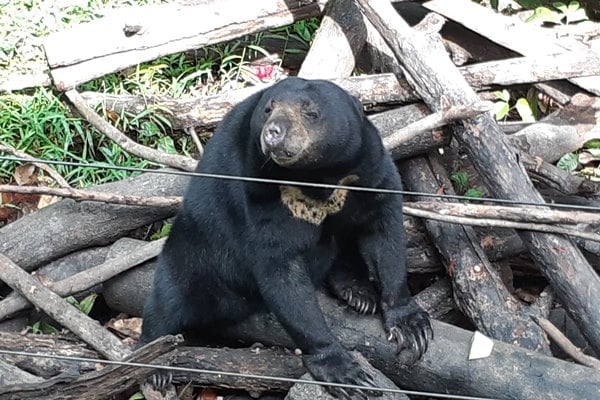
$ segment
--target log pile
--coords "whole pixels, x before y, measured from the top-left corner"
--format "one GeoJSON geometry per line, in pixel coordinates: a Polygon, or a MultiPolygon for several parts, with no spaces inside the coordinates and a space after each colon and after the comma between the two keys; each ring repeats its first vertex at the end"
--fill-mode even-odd
{"type": "MultiPolygon", "coordinates": [[[[111,111],[139,113],[149,106],[162,106],[174,129],[211,131],[230,108],[265,86],[257,86],[189,100],[79,93],[76,84],[167,54],[194,49],[314,16],[323,18],[298,76],[332,80],[360,99],[397,163],[407,190],[419,193],[405,198],[408,264],[418,303],[434,318],[435,339],[422,360],[407,368],[405,354],[396,355],[376,317],[356,316],[324,294],[319,299],[330,327],[345,345],[363,354],[366,368],[376,368],[391,397],[406,398],[397,388],[430,393],[444,393],[502,399],[600,399],[600,277],[600,183],[570,174],[553,165],[563,154],[580,149],[584,143],[600,137],[600,54],[591,44],[548,35],[542,28],[531,26],[467,0],[390,3],[386,0],[266,1],[242,17],[232,3],[224,14],[222,1],[207,0],[131,9],[48,37],[44,43],[54,88],[65,91],[72,105],[101,132],[131,153],[166,166],[161,174],[146,174],[80,191],[66,186],[54,189],[0,185],[0,192],[47,193],[65,198],[0,228],[0,280],[13,289],[0,302],[0,399],[106,398],[134,393],[153,364],[181,368],[171,372],[174,383],[185,391],[186,383],[222,390],[241,390],[256,396],[267,392],[286,393],[297,399],[317,396],[313,390],[291,385],[306,373],[298,356],[282,348],[295,346],[272,316],[256,316],[223,334],[228,343],[244,343],[252,348],[179,347],[180,337],[166,337],[134,351],[129,345],[139,331],[139,318],[163,240],[148,242],[130,239],[131,233],[174,216],[188,179],[174,170],[193,170],[196,159],[165,154],[136,143],[93,111],[99,103],[111,111]],[[560,106],[538,123],[498,124],[490,114],[491,88],[529,84],[560,106]],[[438,200],[430,195],[455,195],[450,177],[457,165],[468,171],[489,196],[518,204],[470,203],[438,200]],[[60,298],[92,292],[100,293],[108,310],[129,315],[101,325],[60,298]],[[40,310],[72,333],[67,335],[45,336],[19,333],[40,310]],[[474,330],[494,339],[490,355],[479,359],[468,359],[474,330]],[[554,202],[585,205],[588,209],[556,209],[554,202]],[[179,21],[177,30],[167,30],[167,20],[179,21]],[[366,74],[350,76],[358,64],[366,74]],[[119,329],[127,320],[134,328],[119,329]],[[33,358],[24,353],[46,354],[33,358]]],[[[0,151],[23,157],[4,145],[0,151]]]]}

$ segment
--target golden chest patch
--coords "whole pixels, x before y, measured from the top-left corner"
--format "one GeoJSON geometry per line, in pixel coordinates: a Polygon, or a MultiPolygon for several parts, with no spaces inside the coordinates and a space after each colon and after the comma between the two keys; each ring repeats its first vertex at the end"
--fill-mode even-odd
{"type": "MultiPolygon", "coordinates": [[[[344,189],[336,188],[326,200],[319,200],[306,196],[299,187],[287,186],[280,186],[281,198],[282,203],[289,209],[294,217],[300,219],[304,220],[315,225],[320,225],[328,215],[334,214],[340,211],[344,206],[348,193],[348,189],[344,189]]],[[[357,181],[359,178],[355,175],[350,175],[341,179],[337,185],[347,185],[357,181]]]]}

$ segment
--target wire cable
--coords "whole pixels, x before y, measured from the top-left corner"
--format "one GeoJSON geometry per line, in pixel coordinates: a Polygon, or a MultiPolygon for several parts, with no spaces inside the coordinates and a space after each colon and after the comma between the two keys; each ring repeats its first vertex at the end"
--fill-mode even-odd
{"type": "Polygon", "coordinates": [[[458,200],[464,200],[472,202],[487,202],[510,205],[573,210],[600,212],[600,207],[573,204],[557,203],[541,203],[517,201],[507,199],[485,198],[480,198],[457,195],[417,192],[401,190],[343,185],[273,179],[231,175],[184,171],[161,169],[154,169],[109,165],[97,163],[84,163],[54,160],[42,160],[42,159],[0,156],[0,161],[35,163],[89,168],[118,170],[132,172],[198,177],[227,180],[233,180],[254,183],[272,184],[325,189],[341,189],[350,191],[413,196],[458,200]]]}
{"type": "Polygon", "coordinates": [[[346,384],[312,380],[265,375],[202,369],[135,362],[106,360],[93,358],[47,354],[0,349],[0,354],[19,356],[47,358],[78,362],[87,362],[95,364],[103,364],[165,370],[166,371],[182,372],[198,374],[229,376],[239,378],[263,380],[294,383],[307,384],[374,391],[403,394],[410,395],[436,397],[445,399],[468,400],[496,400],[498,399],[437,393],[387,388],[374,387],[359,385],[346,384]]]}

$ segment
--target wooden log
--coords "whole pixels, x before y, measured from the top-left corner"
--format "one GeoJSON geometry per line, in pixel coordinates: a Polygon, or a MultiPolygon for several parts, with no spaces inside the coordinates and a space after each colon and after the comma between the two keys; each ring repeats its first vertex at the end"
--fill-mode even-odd
{"type": "MultiPolygon", "coordinates": [[[[600,395],[600,372],[494,341],[494,348],[489,358],[467,361],[472,333],[453,326],[434,321],[435,338],[422,360],[409,368],[399,366],[403,358],[396,358],[394,345],[386,341],[378,316],[360,316],[353,312],[341,309],[334,299],[320,298],[320,303],[333,330],[350,349],[355,347],[372,363],[402,388],[438,392],[471,395],[510,400],[536,400],[542,398],[550,400],[595,399],[600,395]]],[[[298,378],[305,372],[300,357],[278,350],[265,348],[243,349],[227,349],[192,347],[177,348],[157,358],[165,350],[131,358],[132,361],[150,362],[181,367],[233,372],[252,371],[259,375],[280,376],[286,378],[298,378]]],[[[0,399],[96,399],[100,399],[120,392],[149,372],[140,368],[107,366],[97,372],[87,373],[71,381],[57,380],[35,385],[0,386],[0,399]]],[[[175,371],[173,377],[176,382],[192,382],[197,385],[247,389],[256,393],[268,390],[284,391],[289,389],[291,383],[212,374],[192,374],[175,371]]],[[[250,342],[275,343],[293,348],[294,344],[273,318],[255,317],[228,333],[231,337],[243,338],[250,342]]]]}
{"type": "MultiPolygon", "coordinates": [[[[549,56],[521,57],[513,59],[469,65],[459,69],[471,85],[478,90],[485,90],[492,86],[535,82],[550,79],[562,79],[574,76],[581,76],[591,73],[600,73],[600,57],[597,53],[583,52],[576,52],[572,54],[558,54],[549,56]],[[501,74],[508,69],[510,74],[501,74]]],[[[198,128],[213,128],[233,106],[266,86],[258,86],[228,92],[218,95],[204,98],[176,100],[147,96],[113,95],[90,92],[85,92],[81,94],[92,107],[102,103],[109,109],[119,113],[123,111],[138,114],[149,107],[161,107],[170,110],[164,117],[170,120],[173,128],[182,129],[191,126],[198,128]]],[[[366,106],[415,102],[419,100],[415,93],[404,79],[397,80],[393,74],[374,75],[351,77],[334,81],[352,94],[360,98],[366,106]],[[356,86],[359,82],[363,86],[356,86]]]]}
{"type": "Polygon", "coordinates": [[[339,0],[327,3],[325,14],[318,29],[313,38],[311,46],[297,76],[309,79],[314,78],[334,78],[350,76],[355,66],[355,59],[365,43],[367,34],[362,15],[360,11],[353,0],[339,0]]]}
{"type": "MultiPolygon", "coordinates": [[[[425,224],[432,240],[444,258],[448,274],[452,281],[454,297],[460,309],[481,332],[495,339],[508,343],[517,344],[524,348],[550,354],[549,344],[543,332],[530,316],[546,317],[540,308],[528,307],[512,296],[502,282],[500,277],[488,259],[471,227],[444,223],[426,219],[425,224]]],[[[435,174],[428,166],[431,162],[421,158],[413,158],[403,162],[400,167],[403,180],[411,191],[430,193],[435,193],[441,186],[452,194],[450,182],[442,168],[437,168],[435,174]]]]}
{"type": "MultiPolygon", "coordinates": [[[[135,229],[174,215],[176,208],[162,208],[109,205],[91,202],[77,202],[66,199],[25,216],[10,224],[0,228],[0,252],[10,258],[22,268],[29,271],[67,254],[84,248],[111,243],[135,229]],[[36,252],[31,252],[31,243],[36,243],[36,252]],[[25,236],[29,240],[22,240],[25,236]]],[[[144,174],[136,177],[113,183],[96,186],[94,190],[134,195],[181,196],[189,179],[183,176],[158,174],[144,174]]]]}
{"type": "MultiPolygon", "coordinates": [[[[236,105],[251,95],[269,86],[265,84],[236,90],[228,91],[218,95],[206,97],[180,100],[148,96],[114,95],[91,92],[83,92],[82,95],[92,107],[103,104],[109,109],[118,113],[125,111],[137,114],[149,108],[155,107],[167,109],[171,111],[163,116],[169,119],[174,129],[184,129],[190,127],[207,129],[214,128],[224,115],[236,105]]],[[[359,97],[365,106],[370,106],[376,104],[396,104],[405,102],[410,94],[407,90],[403,90],[398,81],[392,74],[364,75],[332,80],[353,95],[359,97]]],[[[413,100],[417,98],[412,96],[413,100]]]]}
{"type": "MultiPolygon", "coordinates": [[[[549,32],[545,32],[540,28],[532,24],[528,24],[517,19],[494,12],[491,8],[483,7],[468,0],[460,0],[452,3],[441,0],[433,0],[425,3],[425,7],[455,21],[497,43],[526,56],[557,53],[580,50],[589,52],[590,50],[585,44],[577,40],[557,39],[549,32]],[[539,43],[545,43],[541,47],[539,43]]],[[[581,78],[570,79],[570,81],[596,95],[600,95],[600,75],[581,78]]]]}
{"type": "MultiPolygon", "coordinates": [[[[0,400],[26,399],[31,400],[78,400],[82,399],[93,400],[104,400],[127,390],[137,383],[148,373],[148,369],[135,366],[110,364],[103,367],[96,371],[88,373],[78,377],[64,377],[58,376],[40,383],[29,384],[25,383],[20,384],[0,386],[0,400]]],[[[172,336],[166,336],[148,344],[132,353],[125,361],[137,363],[148,363],[160,356],[172,350],[181,340],[172,336]]]]}
{"type": "Polygon", "coordinates": [[[12,288],[20,293],[39,308],[60,324],[71,331],[107,358],[113,360],[121,360],[131,353],[119,340],[96,321],[77,309],[41,284],[37,279],[26,272],[4,255],[0,254],[0,279],[12,288]]]}
{"type": "Polygon", "coordinates": [[[49,35],[43,42],[55,87],[62,91],[69,89],[80,83],[159,57],[237,38],[240,36],[290,24],[296,20],[320,15],[325,0],[313,1],[290,2],[283,0],[265,0],[255,7],[240,7],[236,0],[202,0],[186,4],[167,4],[122,8],[109,16],[49,35]]]}
{"type": "MultiPolygon", "coordinates": [[[[509,400],[538,400],[542,398],[551,400],[596,399],[600,394],[600,371],[555,359],[511,345],[496,341],[490,357],[474,360],[467,360],[472,332],[433,320],[434,338],[422,359],[410,367],[402,366],[410,355],[402,353],[396,355],[392,344],[385,339],[379,316],[360,316],[353,312],[340,307],[335,300],[320,295],[319,301],[327,321],[334,334],[348,347],[360,351],[374,367],[380,370],[401,388],[466,395],[509,400]]],[[[294,347],[293,343],[272,317],[256,316],[224,333],[233,338],[245,339],[249,343],[277,344],[294,347]]]]}
{"type": "MultiPolygon", "coordinates": [[[[352,355],[354,359],[361,367],[365,371],[373,377],[373,386],[379,389],[389,389],[387,390],[382,390],[377,393],[366,393],[366,400],[410,400],[405,394],[401,393],[399,388],[388,378],[378,370],[376,370],[358,351],[353,351],[352,355]]],[[[311,400],[315,399],[330,400],[337,400],[337,398],[327,392],[324,386],[307,383],[295,383],[290,389],[284,400],[311,400]]],[[[299,378],[309,381],[313,380],[312,376],[307,372],[299,378]]]]}
{"type": "MultiPolygon", "coordinates": [[[[400,17],[391,11],[393,7],[384,0],[358,0],[362,11],[379,30],[412,78],[412,82],[426,104],[434,110],[444,108],[442,103],[471,104],[478,101],[478,97],[449,59],[440,43],[435,41],[435,35],[426,35],[410,28],[400,17]]],[[[542,270],[560,300],[596,351],[600,351],[600,297],[589,295],[593,293],[600,293],[600,279],[579,250],[567,237],[557,235],[520,230],[520,236],[542,270]]],[[[456,138],[463,146],[469,158],[490,191],[499,198],[530,202],[543,203],[543,199],[522,169],[514,153],[506,144],[501,131],[489,115],[480,115],[463,123],[461,127],[456,126],[453,132],[456,138]]],[[[438,24],[430,19],[426,23],[438,24]]]]}
{"type": "MultiPolygon", "coordinates": [[[[123,254],[117,259],[108,259],[104,262],[96,266],[72,275],[60,281],[49,282],[45,282],[45,286],[58,295],[64,297],[84,291],[132,268],[140,264],[158,256],[166,239],[165,238],[150,242],[144,242],[145,244],[139,248],[127,254],[123,254]]],[[[26,308],[29,306],[29,302],[26,298],[15,293],[9,296],[0,302],[0,320],[26,308]]]]}
{"type": "MultiPolygon", "coordinates": [[[[4,350],[32,353],[36,353],[52,355],[91,358],[98,358],[101,356],[96,352],[88,348],[84,343],[77,341],[73,336],[57,335],[29,334],[0,332],[0,347],[4,350]]],[[[65,372],[73,366],[74,362],[58,359],[30,357],[26,356],[3,354],[2,359],[15,366],[33,373],[39,377],[47,379],[65,372]]],[[[84,362],[76,363],[78,371],[82,373],[94,371],[95,367],[94,363],[84,362]]],[[[21,380],[12,383],[23,383],[27,381],[21,380]]]]}
{"type": "Polygon", "coordinates": [[[546,117],[541,121],[524,128],[510,137],[512,142],[525,152],[534,157],[539,157],[550,163],[554,163],[567,153],[576,151],[582,148],[585,142],[594,139],[600,139],[600,99],[596,97],[591,97],[584,94],[577,94],[571,98],[571,103],[546,117]]]}
{"type": "Polygon", "coordinates": [[[36,383],[42,381],[43,379],[6,362],[0,357],[0,386],[5,385],[9,385],[19,383],[36,383]]]}

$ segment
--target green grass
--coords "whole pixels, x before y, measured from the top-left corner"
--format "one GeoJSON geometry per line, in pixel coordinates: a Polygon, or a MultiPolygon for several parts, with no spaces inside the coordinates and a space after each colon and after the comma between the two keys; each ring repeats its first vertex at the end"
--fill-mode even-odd
{"type": "MultiPolygon", "coordinates": [[[[320,20],[313,18],[280,28],[190,52],[174,54],[111,74],[81,85],[78,89],[114,94],[133,94],[185,98],[210,95],[258,83],[251,61],[270,55],[261,46],[264,39],[279,39],[283,47],[276,50],[282,57],[271,61],[280,67],[288,54],[307,51],[320,20]]],[[[45,87],[18,93],[0,95],[0,143],[11,146],[41,159],[93,163],[103,162],[110,165],[146,167],[151,163],[127,153],[99,133],[84,120],[72,114],[61,95],[45,87]]],[[[40,42],[41,37],[71,25],[97,18],[110,9],[128,5],[167,2],[160,0],[76,0],[66,2],[58,2],[39,0],[0,0],[0,83],[11,76],[41,72],[46,66],[40,42]]],[[[182,132],[173,131],[167,118],[168,111],[157,107],[149,108],[138,115],[124,113],[120,115],[99,107],[98,111],[109,121],[128,136],[142,144],[168,152],[189,155],[194,151],[190,138],[182,132]]],[[[71,185],[82,187],[122,179],[130,175],[124,171],[78,167],[55,166],[71,185]]],[[[0,183],[11,182],[16,163],[0,161],[0,183]]]]}

